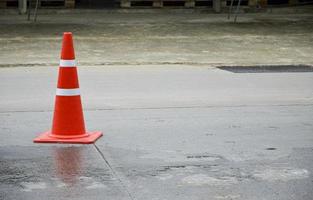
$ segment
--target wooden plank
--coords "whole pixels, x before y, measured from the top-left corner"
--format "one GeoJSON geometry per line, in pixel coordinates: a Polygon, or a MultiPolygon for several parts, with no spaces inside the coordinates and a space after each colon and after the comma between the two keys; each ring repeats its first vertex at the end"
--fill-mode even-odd
{"type": "Polygon", "coordinates": [[[299,3],[299,0],[289,0],[289,4],[291,5],[295,5],[299,3]]]}
{"type": "Polygon", "coordinates": [[[226,8],[227,6],[227,0],[221,0],[221,8],[226,8]]]}
{"type": "Polygon", "coordinates": [[[16,2],[19,0],[0,0],[0,8],[7,8],[8,7],[7,4],[9,2],[16,2]]]}
{"type": "Polygon", "coordinates": [[[195,0],[186,0],[184,6],[187,8],[191,8],[195,7],[195,0]]]}
{"type": "Polygon", "coordinates": [[[261,7],[266,7],[268,3],[268,1],[266,0],[259,0],[259,3],[261,7]]]}
{"type": "MultiPolygon", "coordinates": [[[[64,2],[64,0],[40,0],[40,2],[64,2]]],[[[76,1],[74,0],[67,0],[69,1],[76,1]]],[[[37,1],[35,0],[31,0],[35,2],[37,1]]],[[[66,0],[65,0],[65,1],[66,1],[66,0]]]]}
{"type": "Polygon", "coordinates": [[[215,12],[220,13],[221,11],[221,0],[213,0],[213,8],[215,12]]]}
{"type": "MultiPolygon", "coordinates": [[[[123,0],[119,1],[116,2],[120,2],[123,1],[138,2],[152,2],[156,1],[165,2],[175,2],[179,1],[183,2],[190,1],[211,1],[209,0],[123,0]]],[[[224,0],[220,0],[222,1],[224,0]]]]}
{"type": "Polygon", "coordinates": [[[75,6],[75,0],[65,0],[65,5],[64,3],[65,8],[74,8],[75,6]]]}
{"type": "MultiPolygon", "coordinates": [[[[164,6],[164,2],[182,2],[185,8],[191,8],[195,7],[195,2],[198,1],[204,1],[206,2],[210,0],[121,0],[119,1],[116,2],[120,2],[120,7],[125,8],[136,7],[136,5],[131,6],[133,5],[130,3],[135,2],[152,2],[152,7],[159,8],[165,7],[164,6]]],[[[223,1],[225,0],[221,0],[219,1],[223,1]]]]}
{"type": "Polygon", "coordinates": [[[257,5],[258,1],[259,0],[249,0],[248,2],[248,6],[255,7],[257,5]]]}
{"type": "Polygon", "coordinates": [[[19,13],[22,14],[26,14],[27,12],[27,0],[18,0],[18,5],[19,13]]]}
{"type": "Polygon", "coordinates": [[[7,6],[5,5],[7,5],[6,1],[1,1],[0,4],[0,8],[6,8],[7,6]]]}
{"type": "Polygon", "coordinates": [[[163,7],[163,1],[161,0],[156,0],[158,1],[153,1],[153,5],[152,6],[156,8],[160,8],[163,7]]]}
{"type": "Polygon", "coordinates": [[[131,2],[128,0],[121,0],[120,5],[120,7],[125,8],[130,8],[131,6],[131,2]]]}

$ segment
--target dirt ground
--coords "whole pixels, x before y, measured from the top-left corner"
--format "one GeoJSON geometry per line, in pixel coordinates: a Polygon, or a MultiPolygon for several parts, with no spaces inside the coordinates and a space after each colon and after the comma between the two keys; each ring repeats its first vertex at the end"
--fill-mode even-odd
{"type": "Polygon", "coordinates": [[[12,13],[0,15],[0,66],[49,66],[58,64],[61,38],[63,32],[71,30],[74,34],[75,44],[77,58],[80,65],[131,65],[174,64],[189,64],[210,66],[221,65],[259,65],[282,64],[313,64],[313,7],[298,7],[294,9],[279,9],[266,12],[240,14],[237,24],[227,19],[227,14],[214,14],[202,11],[175,11],[168,12],[155,10],[146,12],[133,10],[127,11],[76,10],[72,11],[53,11],[39,14],[38,23],[28,22],[25,16],[12,13]]]}

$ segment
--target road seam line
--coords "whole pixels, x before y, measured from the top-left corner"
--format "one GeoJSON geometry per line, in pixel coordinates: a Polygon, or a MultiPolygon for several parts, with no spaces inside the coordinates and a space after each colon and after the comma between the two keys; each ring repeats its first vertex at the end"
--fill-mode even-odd
{"type": "Polygon", "coordinates": [[[95,148],[102,158],[106,164],[109,168],[111,172],[117,179],[122,187],[125,191],[128,196],[131,200],[135,200],[135,199],[131,194],[129,190],[128,191],[127,187],[122,180],[122,179],[118,174],[113,168],[109,162],[105,157],[103,153],[101,151],[96,145],[97,144],[93,144],[95,148]]]}
{"type": "MultiPolygon", "coordinates": [[[[222,108],[240,108],[245,107],[243,108],[256,107],[296,107],[313,106],[313,104],[309,103],[308,104],[304,103],[306,104],[274,104],[264,105],[260,104],[242,105],[222,105],[202,106],[178,106],[158,107],[128,107],[130,108],[125,107],[117,108],[89,108],[83,110],[88,111],[114,111],[133,110],[160,110],[181,109],[199,109],[204,108],[202,109],[222,108]]],[[[36,110],[30,111],[32,110],[8,110],[6,111],[0,111],[0,114],[11,113],[32,113],[49,112],[53,112],[53,110],[36,110]]]]}

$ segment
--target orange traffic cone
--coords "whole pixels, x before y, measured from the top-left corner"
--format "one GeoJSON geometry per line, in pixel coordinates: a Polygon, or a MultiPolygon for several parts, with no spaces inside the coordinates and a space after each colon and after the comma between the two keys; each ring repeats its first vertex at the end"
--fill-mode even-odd
{"type": "Polygon", "coordinates": [[[57,88],[56,92],[55,107],[53,121],[52,130],[44,133],[34,139],[34,142],[39,143],[76,143],[87,144],[94,143],[98,138],[102,136],[102,132],[86,132],[84,122],[83,112],[82,107],[80,95],[78,78],[73,45],[72,37],[72,33],[66,31],[63,36],[63,40],[59,70],[59,75],[57,88]]]}

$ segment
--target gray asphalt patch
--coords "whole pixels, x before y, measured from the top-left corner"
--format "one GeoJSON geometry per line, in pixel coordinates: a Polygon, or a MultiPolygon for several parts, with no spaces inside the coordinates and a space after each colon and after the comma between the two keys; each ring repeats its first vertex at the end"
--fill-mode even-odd
{"type": "Polygon", "coordinates": [[[235,73],[285,73],[304,72],[313,72],[313,66],[309,65],[265,65],[263,66],[224,66],[218,67],[219,69],[229,71],[235,73]]]}

